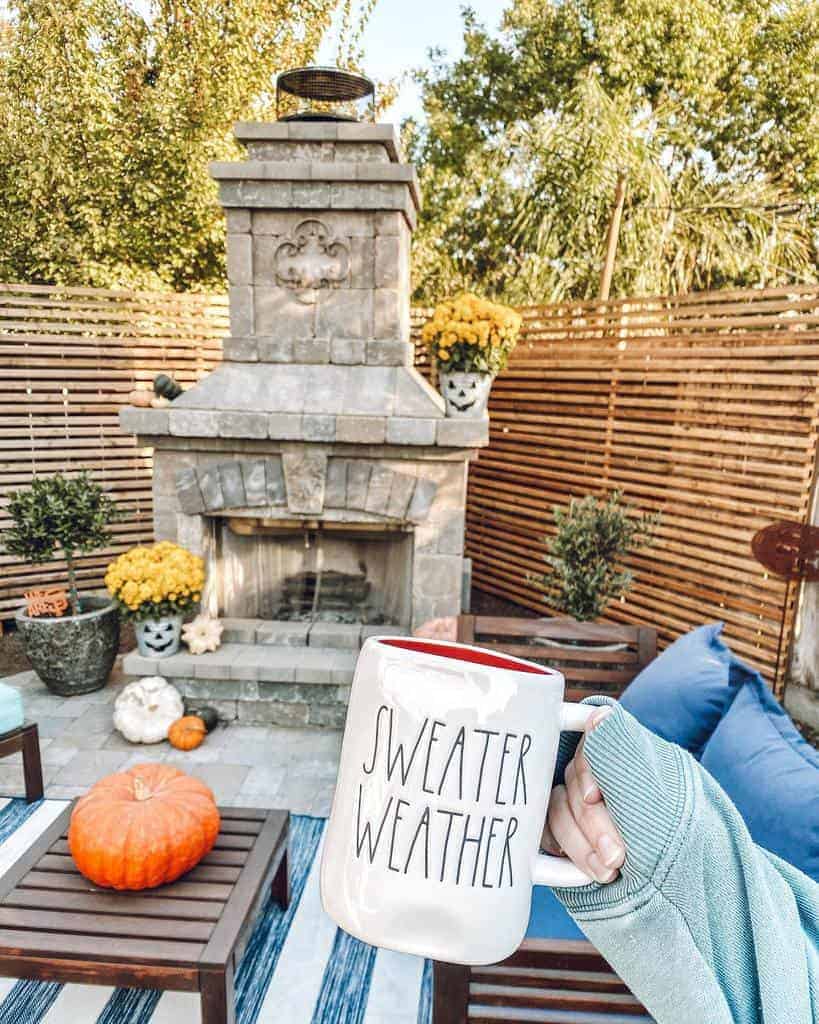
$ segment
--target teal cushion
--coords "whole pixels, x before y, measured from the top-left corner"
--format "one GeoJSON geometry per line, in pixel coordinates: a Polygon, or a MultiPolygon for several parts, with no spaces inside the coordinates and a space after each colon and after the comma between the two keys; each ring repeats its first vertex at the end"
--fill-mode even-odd
{"type": "Polygon", "coordinates": [[[550,888],[536,885],[533,890],[530,918],[526,934],[526,938],[571,939],[585,939],[586,937],[556,897],[550,888]]]}
{"type": "Polygon", "coordinates": [[[22,698],[18,690],[6,684],[0,683],[0,735],[20,727],[23,723],[24,718],[22,698]]]}

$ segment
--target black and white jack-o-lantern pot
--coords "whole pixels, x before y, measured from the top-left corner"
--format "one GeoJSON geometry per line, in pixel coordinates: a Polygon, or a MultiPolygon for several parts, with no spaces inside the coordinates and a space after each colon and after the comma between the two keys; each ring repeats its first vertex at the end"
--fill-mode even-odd
{"type": "Polygon", "coordinates": [[[180,638],[183,618],[180,614],[156,619],[146,619],[135,623],[135,630],[139,654],[148,658],[161,658],[170,656],[178,652],[180,644],[180,638]]]}
{"type": "Polygon", "coordinates": [[[482,418],[486,413],[488,399],[494,377],[490,374],[476,372],[453,371],[440,373],[439,385],[446,404],[447,416],[455,418],[482,418]]]}

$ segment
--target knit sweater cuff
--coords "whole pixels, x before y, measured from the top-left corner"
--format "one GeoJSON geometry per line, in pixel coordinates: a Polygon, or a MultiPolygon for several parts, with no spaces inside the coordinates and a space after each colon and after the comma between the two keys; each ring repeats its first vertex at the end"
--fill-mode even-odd
{"type": "Polygon", "coordinates": [[[625,842],[626,860],[619,879],[607,885],[591,885],[576,889],[560,889],[557,894],[571,912],[607,908],[640,889],[660,871],[664,874],[673,858],[676,844],[681,838],[690,788],[690,770],[680,749],[652,734],[617,704],[611,713],[586,738],[584,753],[603,794],[606,805],[625,842]]]}

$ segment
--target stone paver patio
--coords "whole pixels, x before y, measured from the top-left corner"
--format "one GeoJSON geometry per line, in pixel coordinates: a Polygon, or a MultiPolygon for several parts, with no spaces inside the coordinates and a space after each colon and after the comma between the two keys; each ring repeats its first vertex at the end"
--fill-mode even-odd
{"type": "MultiPolygon", "coordinates": [[[[285,807],[295,813],[323,816],[329,815],[341,744],[341,731],[332,729],[243,725],[221,725],[208,736],[201,747],[187,753],[174,749],[167,741],[156,745],[134,745],[125,740],[112,726],[113,702],[127,680],[116,668],[107,687],[89,695],[65,698],[50,693],[33,671],[6,677],[2,681],[21,690],[27,719],[36,722],[39,728],[46,798],[73,798],[81,795],[102,776],[143,761],[171,762],[207,782],[219,803],[246,806],[285,807]]],[[[21,754],[0,759],[0,796],[19,796],[23,794],[21,754]]]]}

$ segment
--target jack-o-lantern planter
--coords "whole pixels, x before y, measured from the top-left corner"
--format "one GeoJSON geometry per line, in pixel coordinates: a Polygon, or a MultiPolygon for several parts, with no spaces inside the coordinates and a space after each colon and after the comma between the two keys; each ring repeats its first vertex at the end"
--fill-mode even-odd
{"type": "Polygon", "coordinates": [[[183,619],[183,615],[172,615],[156,619],[146,619],[135,623],[134,627],[139,655],[148,658],[165,658],[177,653],[179,649],[183,619]]]}
{"type": "Polygon", "coordinates": [[[445,402],[447,415],[456,418],[483,418],[486,414],[489,395],[494,378],[506,365],[516,343],[522,320],[520,314],[513,309],[478,297],[470,293],[465,293],[437,304],[432,317],[422,326],[421,337],[439,370],[439,386],[445,402]]]}
{"type": "Polygon", "coordinates": [[[462,418],[480,418],[485,415],[491,387],[494,379],[492,375],[475,372],[455,371],[447,373],[439,373],[439,385],[446,404],[446,412],[449,417],[462,418]]]}
{"type": "Polygon", "coordinates": [[[204,783],[169,765],[153,763],[141,765],[103,778],[77,803],[72,813],[68,836],[69,849],[79,871],[96,885],[121,890],[140,890],[170,883],[192,868],[212,849],[220,829],[220,816],[211,791],[204,783]]]}

